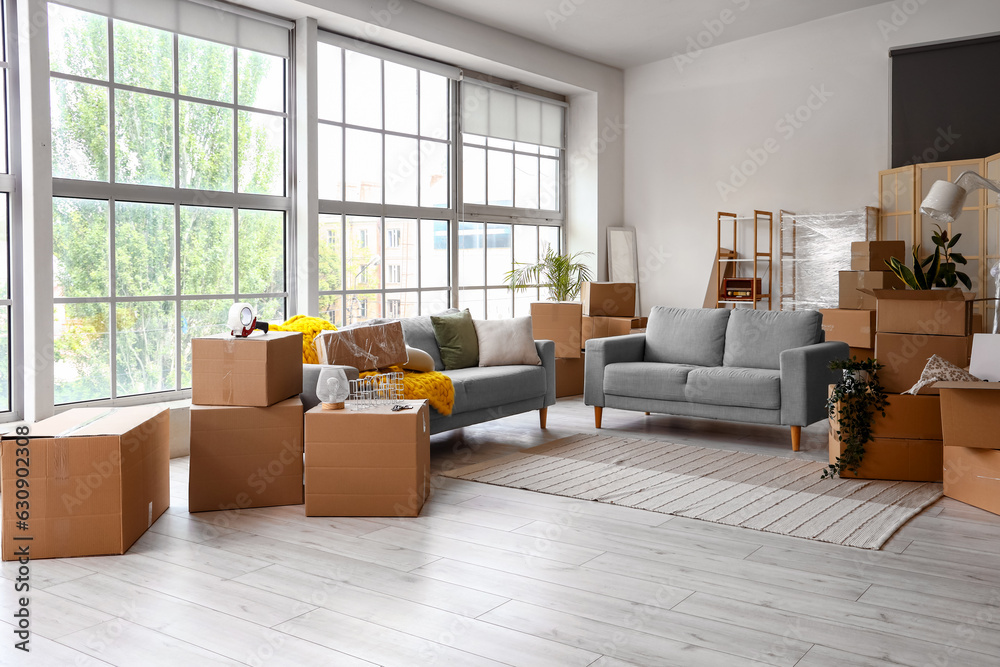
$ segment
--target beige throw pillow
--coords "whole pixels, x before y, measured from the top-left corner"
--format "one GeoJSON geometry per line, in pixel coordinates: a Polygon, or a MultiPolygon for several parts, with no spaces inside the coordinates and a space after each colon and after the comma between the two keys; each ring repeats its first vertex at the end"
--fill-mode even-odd
{"type": "Polygon", "coordinates": [[[473,320],[479,345],[479,367],[509,365],[540,365],[541,361],[538,355],[532,335],[531,316],[500,320],[473,320]]]}
{"type": "Polygon", "coordinates": [[[980,382],[981,380],[937,355],[932,355],[928,360],[919,380],[916,384],[904,393],[908,394],[917,395],[923,387],[939,381],[952,381],[959,382],[963,381],[974,382],[980,382]]]}

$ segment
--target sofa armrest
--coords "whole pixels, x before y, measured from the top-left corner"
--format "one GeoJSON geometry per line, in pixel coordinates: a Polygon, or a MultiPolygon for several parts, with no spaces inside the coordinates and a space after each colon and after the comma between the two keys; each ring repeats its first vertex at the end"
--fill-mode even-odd
{"type": "Polygon", "coordinates": [[[603,384],[605,368],[608,364],[627,362],[637,362],[643,360],[645,349],[645,334],[632,334],[628,335],[591,339],[586,341],[585,354],[585,370],[584,401],[585,405],[603,407],[605,403],[605,396],[603,390],[603,384]]]}
{"type": "Polygon", "coordinates": [[[839,373],[829,369],[830,362],[839,359],[846,359],[849,355],[849,345],[843,342],[825,342],[782,351],[779,359],[780,371],[781,421],[782,425],[807,426],[827,417],[826,403],[829,385],[838,382],[839,373]]]}
{"type": "Polygon", "coordinates": [[[555,343],[550,340],[535,340],[536,350],[546,375],[546,394],[544,403],[545,407],[555,404],[556,400],[555,357],[555,343]]]}
{"type": "MultiPolygon", "coordinates": [[[[316,393],[316,388],[319,378],[320,370],[326,366],[315,364],[303,364],[303,379],[302,392],[300,396],[305,411],[307,411],[320,403],[316,393]]],[[[349,380],[355,380],[359,378],[359,372],[357,368],[351,366],[341,365],[334,365],[333,368],[343,368],[349,380]]]]}

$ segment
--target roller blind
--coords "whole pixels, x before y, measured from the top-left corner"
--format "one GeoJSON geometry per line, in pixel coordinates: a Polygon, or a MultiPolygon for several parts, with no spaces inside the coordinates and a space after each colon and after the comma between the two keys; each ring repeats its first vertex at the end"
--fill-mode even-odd
{"type": "Polygon", "coordinates": [[[497,138],[558,148],[564,148],[564,103],[466,80],[462,84],[462,110],[463,132],[497,138]]]}
{"type": "Polygon", "coordinates": [[[293,23],[240,8],[209,0],[60,0],[61,4],[127,21],[282,57],[290,56],[290,30],[293,23]]]}

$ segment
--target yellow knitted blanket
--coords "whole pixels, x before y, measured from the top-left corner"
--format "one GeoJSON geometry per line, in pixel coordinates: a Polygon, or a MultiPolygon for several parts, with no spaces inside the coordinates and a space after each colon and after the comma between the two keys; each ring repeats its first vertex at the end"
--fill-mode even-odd
{"type": "Polygon", "coordinates": [[[313,344],[314,339],[322,330],[337,330],[333,324],[320,318],[302,315],[296,315],[289,319],[282,325],[271,324],[268,329],[276,331],[294,331],[303,333],[302,347],[303,351],[303,363],[312,364],[318,364],[319,360],[313,344]]]}
{"type": "MultiPolygon", "coordinates": [[[[435,371],[422,372],[406,370],[399,366],[390,366],[389,371],[404,373],[403,383],[404,399],[411,400],[426,399],[433,408],[443,415],[447,416],[451,414],[454,406],[455,392],[451,379],[442,373],[435,371]]],[[[359,373],[361,377],[379,375],[378,370],[359,373]]]]}

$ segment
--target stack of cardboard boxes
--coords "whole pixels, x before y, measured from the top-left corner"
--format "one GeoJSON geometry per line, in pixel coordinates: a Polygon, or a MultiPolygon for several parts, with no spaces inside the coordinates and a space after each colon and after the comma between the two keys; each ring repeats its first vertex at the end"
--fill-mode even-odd
{"type": "Polygon", "coordinates": [[[876,241],[872,242],[855,242],[851,244],[851,270],[839,272],[839,308],[821,310],[823,317],[823,327],[828,341],[841,341],[849,344],[851,356],[863,360],[874,356],[875,338],[875,314],[876,302],[874,296],[860,290],[905,288],[904,284],[888,268],[884,261],[892,257],[904,258],[905,245],[903,241],[876,241]]]}
{"type": "Polygon", "coordinates": [[[944,443],[944,495],[1000,515],[1000,382],[948,382],[935,385],[940,392],[944,443]]]}
{"type": "Polygon", "coordinates": [[[553,340],[556,345],[556,397],[579,395],[583,393],[585,366],[585,344],[588,339],[628,334],[645,327],[646,318],[635,317],[636,287],[635,283],[585,282],[581,288],[581,302],[537,302],[531,304],[533,336],[536,340],[553,340]]]}
{"type": "MultiPolygon", "coordinates": [[[[959,290],[907,290],[875,289],[865,293],[875,299],[876,309],[874,315],[875,342],[874,355],[883,366],[879,373],[880,382],[890,398],[885,417],[874,415],[873,440],[865,445],[866,454],[858,476],[865,478],[920,481],[941,481],[943,466],[942,407],[936,386],[925,387],[917,396],[902,393],[917,383],[929,358],[937,355],[961,368],[968,366],[972,339],[972,296],[959,290]]],[[[836,418],[831,419],[830,460],[834,461],[842,450],[834,434],[836,418]]]]}
{"type": "Polygon", "coordinates": [[[302,334],[295,332],[272,332],[243,339],[226,334],[192,339],[192,393],[189,480],[189,508],[191,512],[303,504],[303,407],[299,397],[302,390],[302,334]]]}

